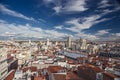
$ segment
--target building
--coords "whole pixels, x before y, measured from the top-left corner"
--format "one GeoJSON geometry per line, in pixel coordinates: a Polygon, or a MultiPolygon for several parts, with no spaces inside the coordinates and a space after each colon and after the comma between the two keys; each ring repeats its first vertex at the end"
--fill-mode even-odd
{"type": "Polygon", "coordinates": [[[49,46],[50,44],[50,42],[48,38],[47,41],[46,45],[49,46]]]}
{"type": "Polygon", "coordinates": [[[96,45],[89,44],[87,48],[88,53],[91,54],[95,54],[99,52],[99,47],[96,45]]]}
{"type": "Polygon", "coordinates": [[[14,69],[17,69],[18,67],[18,59],[14,59],[16,60],[12,60],[12,61],[8,63],[8,72],[14,69]]]}
{"type": "Polygon", "coordinates": [[[71,44],[72,42],[71,37],[68,37],[67,42],[67,47],[70,48],[71,48],[71,44]]]}
{"type": "Polygon", "coordinates": [[[12,80],[18,80],[22,79],[22,74],[23,76],[22,70],[16,70],[16,71],[14,75],[14,79],[12,80]]]}
{"type": "Polygon", "coordinates": [[[80,49],[82,50],[86,50],[87,48],[86,49],[87,43],[86,39],[81,39],[80,44],[80,49]]]}
{"type": "Polygon", "coordinates": [[[2,46],[0,46],[0,80],[4,79],[8,72],[8,68],[7,59],[7,48],[6,48],[2,46]]]}
{"type": "Polygon", "coordinates": [[[104,73],[103,74],[103,80],[120,80],[120,77],[119,79],[116,75],[106,72],[104,73]]]}
{"type": "Polygon", "coordinates": [[[15,72],[15,70],[12,70],[6,75],[5,80],[13,80],[15,72]]]}
{"type": "Polygon", "coordinates": [[[80,77],[81,77],[86,80],[102,80],[102,72],[103,72],[101,68],[100,70],[100,68],[93,65],[88,64],[84,64],[84,65],[79,66],[77,72],[77,73],[79,76],[80,77]]]}

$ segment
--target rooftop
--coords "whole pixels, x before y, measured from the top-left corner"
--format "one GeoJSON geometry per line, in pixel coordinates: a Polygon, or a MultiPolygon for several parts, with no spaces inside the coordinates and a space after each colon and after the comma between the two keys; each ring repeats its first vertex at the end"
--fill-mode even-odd
{"type": "Polygon", "coordinates": [[[113,78],[117,78],[117,76],[113,74],[106,72],[104,74],[109,77],[115,79],[113,78]]]}
{"type": "Polygon", "coordinates": [[[64,70],[64,68],[60,66],[49,66],[47,69],[49,74],[50,73],[56,73],[61,70],[64,70]]]}

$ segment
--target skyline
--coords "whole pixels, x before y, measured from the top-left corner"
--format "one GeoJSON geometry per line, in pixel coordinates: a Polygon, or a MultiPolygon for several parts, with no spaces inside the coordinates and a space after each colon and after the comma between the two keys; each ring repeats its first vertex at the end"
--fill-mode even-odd
{"type": "Polygon", "coordinates": [[[119,0],[113,0],[115,1],[109,0],[97,0],[99,1],[93,0],[46,0],[28,0],[30,1],[24,0],[19,0],[15,1],[9,0],[0,0],[0,29],[1,27],[0,34],[0,39],[2,39],[8,37],[9,35],[13,35],[16,36],[15,39],[21,39],[25,38],[28,39],[37,38],[46,38],[55,39],[59,38],[63,39],[68,36],[70,36],[73,38],[83,38],[93,40],[99,40],[97,39],[108,40],[119,39],[120,37],[120,26],[119,28],[120,22],[120,4],[119,0]]]}

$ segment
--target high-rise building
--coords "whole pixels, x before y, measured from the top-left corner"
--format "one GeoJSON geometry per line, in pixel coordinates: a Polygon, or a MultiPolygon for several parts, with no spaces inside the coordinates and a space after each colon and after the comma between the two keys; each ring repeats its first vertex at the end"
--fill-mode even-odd
{"type": "Polygon", "coordinates": [[[69,47],[70,49],[72,41],[70,35],[67,40],[67,47],[69,47]]]}
{"type": "Polygon", "coordinates": [[[49,39],[47,39],[47,41],[46,45],[49,46],[50,44],[49,39]]]}
{"type": "Polygon", "coordinates": [[[86,48],[87,43],[86,39],[81,39],[80,48],[81,50],[85,50],[86,48]]]}

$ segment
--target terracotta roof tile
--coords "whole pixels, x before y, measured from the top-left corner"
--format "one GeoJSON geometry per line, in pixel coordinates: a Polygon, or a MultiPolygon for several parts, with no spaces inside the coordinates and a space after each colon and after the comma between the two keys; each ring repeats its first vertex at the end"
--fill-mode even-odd
{"type": "Polygon", "coordinates": [[[89,64],[85,64],[84,66],[91,69],[96,72],[102,72],[103,70],[96,66],[89,64]]]}
{"type": "Polygon", "coordinates": [[[36,72],[37,71],[37,67],[31,66],[33,67],[30,67],[31,72],[36,72]]]}
{"type": "Polygon", "coordinates": [[[50,73],[55,73],[59,71],[60,70],[64,70],[64,68],[60,66],[50,66],[47,68],[49,74],[50,73]]]}
{"type": "Polygon", "coordinates": [[[107,72],[103,74],[106,74],[104,75],[111,77],[111,78],[115,78],[118,77],[113,74],[107,72]]]}
{"type": "Polygon", "coordinates": [[[34,77],[34,80],[45,80],[45,77],[43,76],[37,76],[39,77],[34,77]]]}
{"type": "Polygon", "coordinates": [[[15,70],[11,70],[6,77],[5,80],[12,80],[14,78],[15,70]]]}
{"type": "Polygon", "coordinates": [[[84,79],[80,79],[80,77],[74,73],[69,71],[68,73],[67,71],[66,80],[82,80],[84,79]]]}
{"type": "Polygon", "coordinates": [[[53,74],[54,78],[54,80],[66,80],[66,75],[64,74],[53,74]]]}

